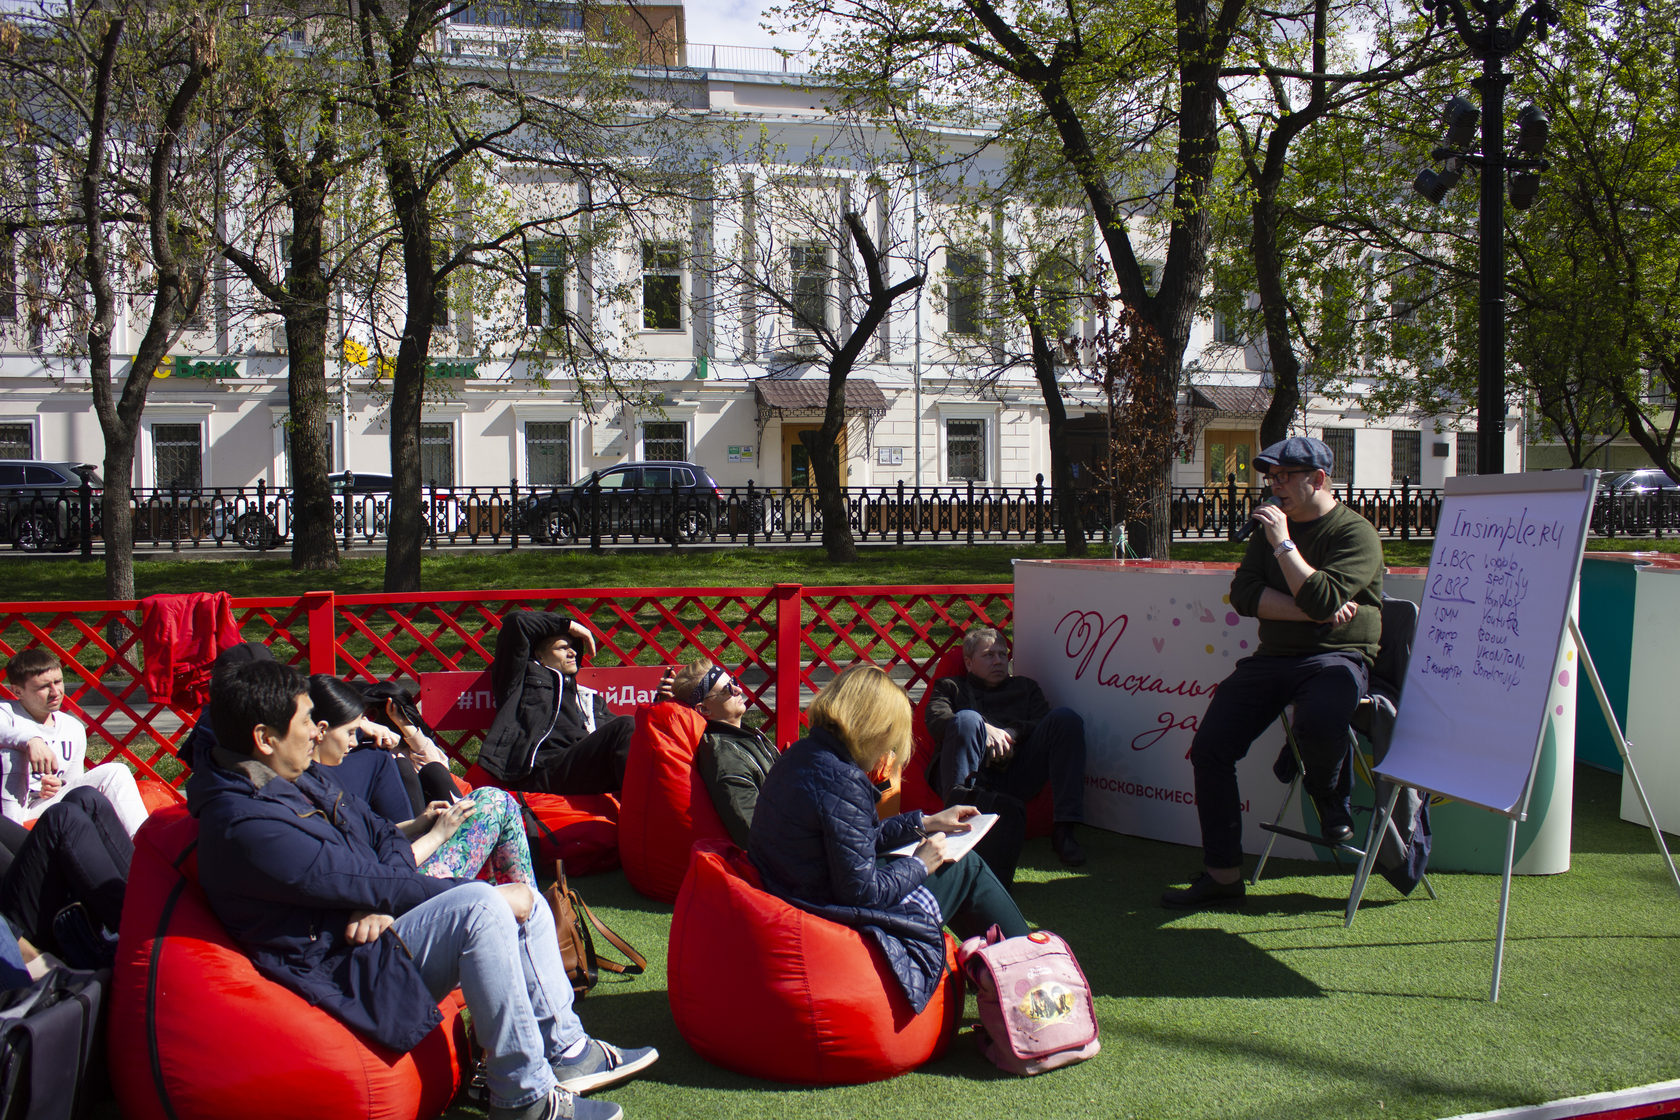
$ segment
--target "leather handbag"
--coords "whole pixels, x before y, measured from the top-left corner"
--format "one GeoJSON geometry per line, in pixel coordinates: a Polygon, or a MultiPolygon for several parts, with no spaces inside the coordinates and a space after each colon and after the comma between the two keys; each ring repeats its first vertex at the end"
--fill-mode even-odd
{"type": "Polygon", "coordinates": [[[647,962],[644,956],[596,917],[568,882],[562,861],[556,861],[556,881],[543,893],[554,916],[560,952],[576,998],[581,998],[597,984],[600,971],[632,976],[644,974],[647,962]],[[628,964],[598,956],[594,937],[597,933],[627,959],[628,964]]]}

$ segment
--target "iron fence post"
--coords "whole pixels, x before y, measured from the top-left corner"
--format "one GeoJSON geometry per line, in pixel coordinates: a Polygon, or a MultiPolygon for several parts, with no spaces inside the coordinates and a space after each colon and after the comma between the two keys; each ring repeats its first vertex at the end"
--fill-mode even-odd
{"type": "Polygon", "coordinates": [[[180,506],[180,492],[178,487],[170,487],[170,513],[169,522],[171,541],[171,551],[178,553],[180,549],[180,526],[179,522],[180,506]]]}
{"type": "Polygon", "coordinates": [[[760,514],[757,500],[754,480],[749,479],[747,486],[746,518],[747,522],[747,547],[751,548],[756,546],[756,533],[760,514]]]}
{"type": "Polygon", "coordinates": [[[966,499],[967,544],[972,546],[974,542],[974,494],[973,479],[968,479],[966,489],[967,494],[966,499]]]}
{"type": "Polygon", "coordinates": [[[599,518],[600,485],[598,477],[591,482],[589,493],[589,504],[591,552],[601,552],[601,536],[599,518]]]}
{"type": "Polygon", "coordinates": [[[895,512],[896,532],[896,542],[898,546],[902,547],[904,543],[904,524],[906,516],[904,489],[904,481],[901,477],[896,484],[896,508],[895,512]]]}
{"type": "Polygon", "coordinates": [[[346,470],[344,477],[343,512],[344,520],[344,534],[343,549],[346,553],[352,550],[354,511],[355,477],[353,471],[346,470]]]}
{"type": "Polygon", "coordinates": [[[78,490],[79,498],[80,524],[80,553],[83,558],[90,558],[93,554],[92,527],[92,490],[90,481],[86,473],[82,473],[78,490]]]}
{"type": "Polygon", "coordinates": [[[517,476],[511,476],[506,516],[510,539],[510,551],[518,550],[519,546],[519,513],[517,476]]]}
{"type": "Polygon", "coordinates": [[[1410,530],[1411,516],[1411,483],[1409,475],[1403,475],[1401,490],[1401,523],[1400,528],[1402,541],[1409,541],[1411,536],[1410,530]]]}
{"type": "Polygon", "coordinates": [[[681,532],[680,526],[683,512],[679,507],[680,501],[677,473],[674,469],[670,474],[671,500],[671,546],[673,551],[679,551],[681,532]]]}
{"type": "Polygon", "coordinates": [[[1044,476],[1039,472],[1036,476],[1036,502],[1034,512],[1035,536],[1035,544],[1040,545],[1044,544],[1044,476]]]}
{"type": "Polygon", "coordinates": [[[1229,472],[1227,476],[1227,500],[1229,513],[1228,540],[1232,542],[1236,542],[1239,526],[1236,493],[1236,476],[1234,472],[1229,472]]]}

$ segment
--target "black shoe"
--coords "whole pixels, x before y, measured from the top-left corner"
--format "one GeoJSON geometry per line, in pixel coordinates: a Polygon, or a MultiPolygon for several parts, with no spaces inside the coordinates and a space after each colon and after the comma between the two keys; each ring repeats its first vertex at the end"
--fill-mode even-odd
{"type": "Polygon", "coordinates": [[[1078,867],[1087,863],[1087,855],[1075,836],[1075,822],[1058,822],[1053,825],[1051,836],[1051,845],[1056,855],[1065,866],[1078,867]]]}
{"type": "Polygon", "coordinates": [[[1321,825],[1321,834],[1326,842],[1332,845],[1341,845],[1350,842],[1356,833],[1353,827],[1349,799],[1343,798],[1338,800],[1322,799],[1315,796],[1313,800],[1321,825]]]}
{"type": "Polygon", "coordinates": [[[1162,906],[1177,909],[1198,909],[1211,906],[1232,905],[1243,905],[1247,886],[1240,877],[1232,883],[1221,883],[1205,872],[1185,888],[1166,890],[1161,897],[1162,906]]]}

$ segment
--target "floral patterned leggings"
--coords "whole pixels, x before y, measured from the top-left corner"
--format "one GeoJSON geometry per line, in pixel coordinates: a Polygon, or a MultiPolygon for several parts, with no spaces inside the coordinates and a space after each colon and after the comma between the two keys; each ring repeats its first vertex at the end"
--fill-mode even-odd
{"type": "Polygon", "coordinates": [[[435,877],[475,877],[488,862],[494,883],[522,882],[536,889],[537,885],[520,808],[511,796],[500,789],[484,787],[468,795],[476,804],[475,810],[459,827],[418,869],[425,874],[435,877]]]}

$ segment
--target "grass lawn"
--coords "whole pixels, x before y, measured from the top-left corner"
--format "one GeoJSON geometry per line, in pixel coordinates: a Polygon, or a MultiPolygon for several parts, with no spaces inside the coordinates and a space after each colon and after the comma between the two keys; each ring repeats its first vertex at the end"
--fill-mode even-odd
{"type": "MultiPolygon", "coordinates": [[[[1619,778],[1583,768],[1577,772],[1573,867],[1564,875],[1514,879],[1501,1001],[1487,1003],[1499,887],[1497,876],[1432,875],[1441,900],[1405,899],[1375,878],[1352,930],[1341,927],[1350,876],[1329,865],[1282,861],[1239,911],[1186,914],[1158,907],[1161,887],[1188,879],[1197,861],[1193,849],[1086,829],[1091,864],[1077,872],[1059,867],[1043,839],[1030,843],[1016,895],[1028,919],[1068,937],[1097,995],[1104,1050],[1087,1063],[1028,1080],[1004,1075],[979,1056],[972,1039],[973,1002],[949,1054],[920,1071],[875,1085],[812,1090],[752,1080],[711,1066],[692,1054],[671,1025],[663,969],[671,911],[634,893],[619,872],[576,881],[591,906],[650,957],[648,976],[608,978],[580,1006],[586,1027],[608,1040],[658,1046],[663,1057],[646,1078],[604,1093],[630,1116],[782,1120],[788,1116],[881,1120],[1128,1117],[1151,1118],[1433,1118],[1680,1078],[1680,902],[1647,830],[1618,820],[1619,778]]],[[[450,1116],[479,1115],[460,1106],[450,1116]]]]}
{"type": "MultiPolygon", "coordinates": [[[[711,586],[762,586],[791,581],[809,586],[1011,582],[1014,558],[1060,558],[1061,546],[1012,544],[971,546],[868,546],[854,565],[830,563],[820,547],[690,549],[679,554],[661,549],[592,553],[527,547],[516,551],[428,552],[423,559],[423,587],[429,591],[549,588],[711,586]]],[[[346,594],[382,591],[383,553],[364,548],[350,555],[338,572],[294,572],[283,554],[257,558],[234,550],[136,561],[136,595],[222,589],[238,597],[292,595],[326,587],[346,594]]],[[[0,597],[7,601],[87,600],[104,598],[103,561],[0,554],[0,597]]],[[[1235,563],[1246,545],[1209,541],[1174,543],[1174,560],[1235,563]]],[[[1427,566],[1432,541],[1385,542],[1385,554],[1391,567],[1427,566]]],[[[1588,549],[1614,551],[1638,549],[1680,552],[1680,538],[1590,540],[1588,549]]],[[[1089,555],[1106,555],[1098,546],[1089,555]]]]}

